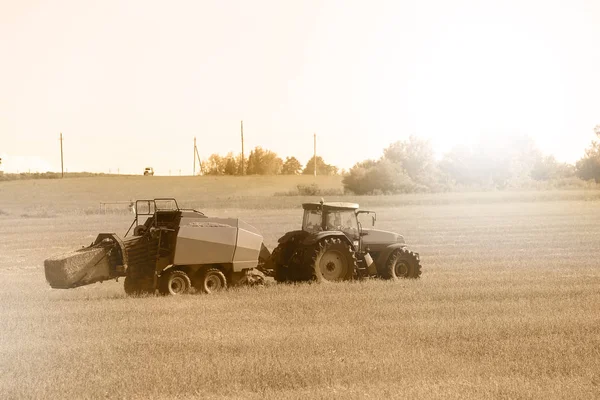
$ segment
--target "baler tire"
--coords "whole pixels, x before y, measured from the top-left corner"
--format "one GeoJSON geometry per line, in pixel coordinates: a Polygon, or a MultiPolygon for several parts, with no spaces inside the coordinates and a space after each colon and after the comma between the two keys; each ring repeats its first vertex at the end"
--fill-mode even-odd
{"type": "Polygon", "coordinates": [[[178,295],[190,293],[191,287],[192,287],[190,278],[184,271],[178,270],[169,270],[159,278],[159,292],[163,295],[178,295]]]}
{"type": "Polygon", "coordinates": [[[351,280],[357,268],[357,261],[355,253],[349,244],[337,238],[326,238],[316,244],[309,261],[307,277],[311,280],[319,283],[351,280]]]}
{"type": "Polygon", "coordinates": [[[222,271],[217,268],[207,268],[204,272],[200,274],[199,281],[195,284],[196,289],[205,294],[211,294],[223,290],[227,288],[227,280],[225,276],[222,271]]]}
{"type": "Polygon", "coordinates": [[[420,261],[416,254],[405,248],[401,249],[398,249],[392,252],[380,274],[382,278],[387,280],[410,279],[418,279],[421,274],[421,268],[420,261]]]}
{"type": "Polygon", "coordinates": [[[124,290],[127,295],[132,296],[138,296],[142,295],[153,294],[152,288],[144,287],[144,281],[141,279],[136,279],[126,275],[124,282],[124,290]]]}

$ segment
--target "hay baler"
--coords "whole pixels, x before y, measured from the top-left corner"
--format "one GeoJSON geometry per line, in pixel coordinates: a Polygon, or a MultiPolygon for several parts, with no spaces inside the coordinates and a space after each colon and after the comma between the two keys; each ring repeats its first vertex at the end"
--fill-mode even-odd
{"type": "Polygon", "coordinates": [[[101,233],[91,245],[82,249],[45,260],[44,264],[46,279],[52,288],[72,288],[112,279],[124,277],[124,289],[127,294],[153,293],[157,290],[162,294],[181,294],[189,292],[194,288],[198,291],[209,293],[231,286],[245,284],[250,285],[263,284],[265,275],[259,270],[270,257],[270,253],[263,243],[263,238],[256,228],[237,218],[211,218],[196,210],[180,209],[174,198],[158,198],[150,200],[138,200],[135,204],[135,218],[124,238],[112,233],[101,233]],[[144,222],[139,221],[143,217],[147,217],[144,222]],[[133,236],[127,236],[132,230],[133,236]]]}

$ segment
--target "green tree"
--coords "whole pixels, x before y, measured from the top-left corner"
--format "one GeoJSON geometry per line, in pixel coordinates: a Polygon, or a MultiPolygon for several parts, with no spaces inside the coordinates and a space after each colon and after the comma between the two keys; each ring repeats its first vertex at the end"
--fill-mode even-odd
{"type": "Polygon", "coordinates": [[[282,171],[283,162],[281,158],[277,156],[277,154],[269,150],[262,149],[260,146],[258,146],[250,152],[247,165],[247,174],[252,175],[254,174],[259,175],[273,175],[278,174],[282,171]]]}
{"type": "Polygon", "coordinates": [[[531,170],[531,178],[538,181],[544,181],[548,180],[573,177],[575,172],[573,165],[558,162],[554,156],[550,155],[551,156],[542,157],[534,164],[531,170]]]}
{"type": "Polygon", "coordinates": [[[354,165],[342,180],[345,189],[360,195],[364,194],[385,193],[405,193],[417,191],[418,187],[409,176],[405,174],[398,163],[393,163],[385,158],[378,161],[368,160],[354,165]]]}
{"type": "Polygon", "coordinates": [[[228,175],[236,175],[238,169],[236,161],[236,159],[231,151],[223,158],[223,174],[228,175]]]}
{"type": "Polygon", "coordinates": [[[286,159],[283,165],[281,173],[285,175],[295,175],[299,174],[302,170],[302,166],[300,162],[294,157],[286,157],[286,159]]]}
{"type": "Polygon", "coordinates": [[[435,161],[433,147],[429,141],[420,139],[411,135],[408,141],[398,141],[393,143],[384,150],[383,158],[394,164],[398,164],[402,171],[407,175],[415,182],[429,183],[435,172],[435,161]]]}
{"type": "Polygon", "coordinates": [[[593,179],[596,183],[600,183],[600,142],[593,141],[590,146],[586,149],[585,154],[576,164],[576,175],[580,178],[584,180],[589,180],[593,179]]]}
{"type": "MultiPolygon", "coordinates": [[[[326,164],[321,156],[316,156],[317,175],[337,175],[338,169],[337,167],[332,165],[326,164]]],[[[313,156],[307,163],[301,174],[310,175],[314,173],[315,157],[313,156]]]]}
{"type": "MultiPolygon", "coordinates": [[[[589,147],[585,150],[585,154],[576,164],[576,175],[584,180],[589,180],[594,179],[596,183],[600,183],[600,142],[592,141],[589,147]]],[[[597,125],[594,129],[595,134],[600,138],[600,125],[597,125]]]]}
{"type": "Polygon", "coordinates": [[[203,164],[204,173],[210,175],[222,175],[224,172],[224,161],[222,157],[215,153],[210,156],[207,161],[203,164]]]}
{"type": "Polygon", "coordinates": [[[527,186],[531,181],[533,168],[541,162],[543,157],[533,140],[526,136],[508,136],[506,137],[483,138],[472,147],[457,147],[446,153],[438,164],[440,172],[440,180],[462,186],[481,188],[504,188],[510,186],[527,186]]]}

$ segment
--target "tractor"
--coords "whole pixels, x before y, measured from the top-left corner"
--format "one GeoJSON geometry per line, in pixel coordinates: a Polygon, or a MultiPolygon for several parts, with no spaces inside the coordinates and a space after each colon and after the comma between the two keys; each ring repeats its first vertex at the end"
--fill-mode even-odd
{"type": "Polygon", "coordinates": [[[365,229],[359,221],[360,214],[370,214],[373,227],[376,220],[376,212],[359,210],[359,205],[354,203],[332,202],[321,202],[315,203],[306,203],[302,205],[304,210],[302,229],[289,232],[282,236],[265,267],[273,270],[273,276],[277,282],[300,282],[309,281],[320,282],[343,281],[373,277],[390,280],[405,278],[415,279],[421,276],[421,268],[419,254],[409,250],[402,235],[396,233],[373,229],[365,229]]]}

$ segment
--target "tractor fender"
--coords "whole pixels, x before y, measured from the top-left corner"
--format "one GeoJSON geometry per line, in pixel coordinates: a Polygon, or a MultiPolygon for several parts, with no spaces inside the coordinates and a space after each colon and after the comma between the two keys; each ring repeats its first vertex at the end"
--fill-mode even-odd
{"type": "Polygon", "coordinates": [[[381,267],[382,266],[386,265],[386,263],[392,252],[398,249],[402,249],[407,247],[406,244],[402,243],[395,243],[397,244],[392,244],[388,246],[382,251],[381,252],[378,257],[375,261],[376,265],[381,267]]]}
{"type": "Polygon", "coordinates": [[[302,230],[295,230],[297,231],[292,231],[288,232],[278,239],[278,243],[283,244],[287,243],[298,238],[302,241],[303,236],[309,235],[308,234],[308,233],[302,230]]]}
{"type": "Polygon", "coordinates": [[[323,231],[316,234],[310,235],[303,240],[302,245],[312,245],[322,240],[323,239],[332,237],[334,238],[338,238],[347,243],[354,249],[354,247],[352,243],[344,233],[340,231],[323,231]]]}

